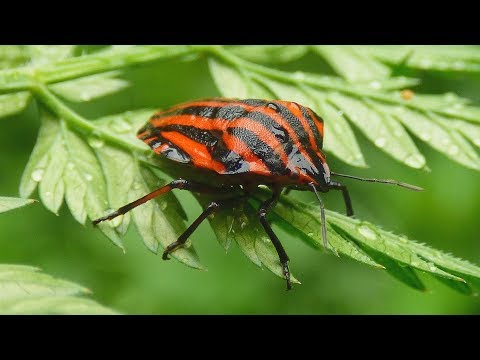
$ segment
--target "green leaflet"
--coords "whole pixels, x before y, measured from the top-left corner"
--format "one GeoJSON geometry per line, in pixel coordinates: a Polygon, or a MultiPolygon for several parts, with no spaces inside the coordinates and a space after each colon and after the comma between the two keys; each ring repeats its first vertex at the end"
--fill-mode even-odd
{"type": "Polygon", "coordinates": [[[236,55],[237,55],[247,60],[262,63],[284,63],[296,60],[302,57],[308,50],[308,46],[298,45],[247,45],[245,46],[231,46],[227,49],[236,55]]]}
{"type": "Polygon", "coordinates": [[[31,97],[30,93],[26,92],[20,92],[12,94],[0,95],[0,118],[5,117],[16,114],[24,109],[30,101],[31,97]]]}
{"type": "Polygon", "coordinates": [[[125,80],[116,78],[120,73],[117,71],[101,74],[88,76],[52,85],[49,87],[54,92],[67,100],[74,102],[81,102],[90,101],[119,91],[129,86],[129,83],[125,80]]]}
{"type": "Polygon", "coordinates": [[[426,142],[438,151],[443,153],[453,160],[473,169],[480,169],[480,159],[474,150],[456,131],[452,131],[447,125],[445,119],[441,120],[432,112],[422,113],[422,112],[401,108],[390,108],[392,115],[401,122],[407,128],[418,137],[422,140],[426,142]]]}
{"type": "MultiPolygon", "coordinates": [[[[304,204],[295,204],[284,197],[282,201],[277,204],[273,211],[274,215],[272,219],[278,221],[278,225],[293,234],[300,235],[301,239],[305,241],[310,245],[318,249],[324,248],[321,236],[320,209],[304,204]]],[[[330,246],[334,247],[338,252],[368,265],[381,268],[382,266],[375,262],[372,258],[353,242],[345,239],[327,223],[327,235],[330,246]]]]}
{"type": "Polygon", "coordinates": [[[0,314],[116,314],[113,310],[106,308],[91,300],[80,296],[91,294],[89,290],[79,285],[64,280],[58,279],[46,274],[39,272],[37,268],[20,265],[8,265],[0,264],[0,314]]]}
{"type": "Polygon", "coordinates": [[[28,46],[22,45],[2,45],[0,48],[0,69],[7,68],[11,68],[24,65],[29,61],[29,53],[28,46]]]}
{"type": "MultiPolygon", "coordinates": [[[[132,210],[132,217],[136,225],[137,230],[142,237],[146,246],[155,253],[157,253],[159,244],[164,248],[176,240],[186,228],[183,219],[183,212],[179,208],[179,204],[173,193],[167,193],[132,210]]],[[[133,201],[166,184],[166,181],[158,177],[148,168],[139,167],[137,163],[134,174],[135,173],[133,185],[128,193],[129,201],[133,201]]],[[[194,249],[187,242],[187,246],[178,249],[170,255],[188,266],[199,269],[203,268],[194,249]]]]}
{"type": "MultiPolygon", "coordinates": [[[[249,203],[236,200],[225,200],[225,205],[208,219],[216,235],[218,240],[227,250],[231,242],[235,241],[245,255],[255,264],[260,267],[263,265],[273,273],[278,276],[283,278],[283,271],[276,250],[265,232],[258,219],[257,211],[249,203]]],[[[197,197],[204,208],[209,204],[210,200],[219,200],[210,197],[197,197]]],[[[291,274],[291,281],[294,283],[301,283],[291,274]]]]}
{"type": "MultiPolygon", "coordinates": [[[[412,269],[420,270],[430,274],[437,278],[447,279],[444,283],[462,293],[467,293],[467,287],[473,286],[478,287],[480,278],[480,268],[464,260],[458,259],[452,256],[407,239],[406,237],[392,234],[366,222],[344,216],[327,210],[327,223],[332,226],[328,233],[329,241],[341,253],[345,252],[333,241],[352,242],[360,248],[362,253],[367,254],[366,259],[382,265],[391,274],[408,285],[418,289],[424,289],[423,285],[412,269]]],[[[304,230],[303,234],[313,228],[311,233],[305,234],[314,241],[321,245],[318,234],[320,227],[319,208],[299,202],[294,202],[283,196],[275,209],[275,213],[285,220],[284,224],[292,225],[304,230]]]]}
{"type": "Polygon", "coordinates": [[[23,172],[19,188],[19,192],[20,196],[25,198],[31,195],[43,177],[46,167],[48,166],[49,158],[48,154],[57,138],[60,130],[60,126],[58,121],[48,114],[44,113],[41,118],[41,126],[38,134],[37,141],[31,154],[28,162],[23,172]]]}
{"type": "Polygon", "coordinates": [[[241,98],[249,98],[247,80],[244,75],[235,69],[225,64],[214,59],[209,59],[209,67],[214,81],[217,87],[220,91],[224,97],[241,98]]]}
{"type": "Polygon", "coordinates": [[[345,113],[350,122],[356,126],[361,131],[379,148],[396,159],[414,168],[421,168],[425,166],[425,160],[418,150],[408,134],[400,124],[387,113],[382,114],[378,112],[368,104],[359,100],[336,93],[328,95],[329,102],[345,113]]]}
{"type": "Polygon", "coordinates": [[[0,196],[0,213],[6,212],[11,210],[31,204],[36,201],[35,200],[31,199],[26,199],[10,197],[6,197],[0,196]]]}
{"type": "Polygon", "coordinates": [[[324,117],[325,126],[324,127],[324,149],[334,155],[341,160],[351,165],[361,167],[366,167],[367,165],[364,158],[354,134],[349,124],[344,117],[342,113],[326,101],[325,97],[321,97],[321,94],[313,90],[309,94],[316,96],[318,103],[318,113],[324,117]]]}
{"type": "Polygon", "coordinates": [[[427,71],[456,72],[476,72],[480,71],[480,49],[476,46],[399,46],[355,46],[355,50],[360,51],[371,57],[376,58],[392,66],[397,64],[403,62],[403,66],[416,69],[427,71]]]}
{"type": "Polygon", "coordinates": [[[356,82],[364,82],[388,78],[391,72],[390,68],[374,58],[367,56],[361,52],[357,51],[354,47],[348,46],[313,46],[312,48],[328,61],[329,63],[335,70],[338,73],[347,80],[353,83],[356,82]]]}

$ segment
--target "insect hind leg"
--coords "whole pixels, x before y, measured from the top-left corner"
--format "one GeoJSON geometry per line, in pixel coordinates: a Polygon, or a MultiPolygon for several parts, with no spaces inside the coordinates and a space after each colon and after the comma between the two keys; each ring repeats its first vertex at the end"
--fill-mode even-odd
{"type": "Polygon", "coordinates": [[[288,265],[289,258],[283,246],[278,238],[271,228],[271,226],[267,220],[267,216],[270,210],[271,210],[278,200],[281,192],[281,190],[273,189],[273,193],[272,197],[264,202],[260,207],[258,211],[260,222],[264,229],[271,240],[276,250],[279,257],[280,262],[282,266],[283,274],[286,280],[287,284],[287,290],[291,290],[290,271],[288,265]]]}
{"type": "Polygon", "coordinates": [[[162,257],[163,260],[169,260],[168,255],[174,251],[178,248],[184,245],[188,238],[207,217],[218,210],[222,204],[218,201],[212,201],[207,207],[200,215],[179,237],[176,241],[168,245],[164,250],[162,257]]]}

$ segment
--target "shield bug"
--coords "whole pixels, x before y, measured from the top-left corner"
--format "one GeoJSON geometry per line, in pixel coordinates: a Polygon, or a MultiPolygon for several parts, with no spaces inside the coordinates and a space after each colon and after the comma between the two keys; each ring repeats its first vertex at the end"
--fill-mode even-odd
{"type": "MultiPolygon", "coordinates": [[[[93,224],[112,219],[156,197],[175,189],[189,190],[194,192],[214,194],[227,193],[239,194],[246,199],[259,185],[265,185],[272,190],[272,196],[258,208],[258,219],[276,248],[287,284],[287,289],[291,289],[290,276],[288,264],[289,259],[281,243],[268,222],[267,216],[278,200],[283,189],[305,190],[314,192],[320,205],[322,237],[325,248],[327,243],[324,206],[319,193],[337,189],[342,192],[348,217],[354,214],[347,186],[331,179],[333,175],[364,181],[392,184],[416,191],[423,190],[418,187],[393,180],[383,180],[340,174],[330,171],[323,151],[324,121],[314,111],[295,102],[252,99],[243,100],[216,98],[184,103],[154,114],[138,132],[137,137],[149,145],[155,153],[171,160],[180,172],[189,169],[190,176],[178,179],[120,208],[107,216],[94,220],[93,224]],[[213,176],[213,180],[206,181],[204,175],[213,176]]],[[[166,261],[169,253],[182,246],[204,219],[228,202],[221,200],[211,202],[201,214],[176,241],[165,248],[162,258],[166,261]]]]}

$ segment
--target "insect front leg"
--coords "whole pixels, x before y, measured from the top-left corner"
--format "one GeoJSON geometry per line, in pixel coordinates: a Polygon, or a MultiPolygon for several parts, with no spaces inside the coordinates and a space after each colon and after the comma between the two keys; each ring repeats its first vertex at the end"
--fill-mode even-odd
{"type": "Polygon", "coordinates": [[[341,190],[344,200],[346,208],[346,212],[347,216],[353,216],[354,212],[353,211],[351,200],[348,190],[346,186],[340,183],[334,181],[330,181],[328,185],[330,189],[341,190]]]}
{"type": "Polygon", "coordinates": [[[287,284],[287,290],[291,289],[290,273],[288,265],[289,258],[283,246],[280,241],[276,235],[273,231],[267,219],[268,212],[271,210],[278,200],[282,190],[277,189],[273,189],[273,193],[272,197],[264,202],[261,206],[258,211],[259,218],[261,223],[272,242],[277,252],[283,270],[283,274],[286,280],[287,284]]]}

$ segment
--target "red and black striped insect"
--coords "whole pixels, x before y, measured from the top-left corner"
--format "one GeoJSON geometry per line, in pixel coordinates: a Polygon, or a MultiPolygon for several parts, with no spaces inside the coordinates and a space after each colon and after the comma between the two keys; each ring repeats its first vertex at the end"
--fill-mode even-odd
{"type": "MultiPolygon", "coordinates": [[[[149,145],[154,152],[177,163],[179,169],[187,167],[195,171],[188,179],[179,178],[106,216],[93,221],[94,225],[114,218],[160,195],[175,189],[180,189],[209,194],[234,193],[246,198],[260,185],[267,185],[272,191],[272,196],[259,207],[258,214],[260,222],[274,245],[279,257],[287,284],[287,289],[291,289],[290,276],[288,265],[289,258],[267,220],[267,215],[278,200],[283,189],[308,190],[314,192],[320,204],[323,243],[327,246],[324,206],[318,192],[327,192],[332,189],[342,191],[348,217],[354,214],[347,186],[331,179],[332,176],[341,176],[365,181],[392,184],[418,191],[422,188],[392,180],[380,180],[340,174],[330,171],[322,149],[323,145],[324,125],[322,118],[310,109],[294,102],[253,99],[240,100],[217,98],[185,103],[157,113],[138,131],[137,137],[149,145]],[[205,174],[212,175],[214,180],[206,180],[205,174]]],[[[168,259],[168,254],[184,244],[200,223],[229,201],[220,200],[211,202],[203,212],[176,241],[165,248],[163,255],[164,260],[168,259]]]]}

